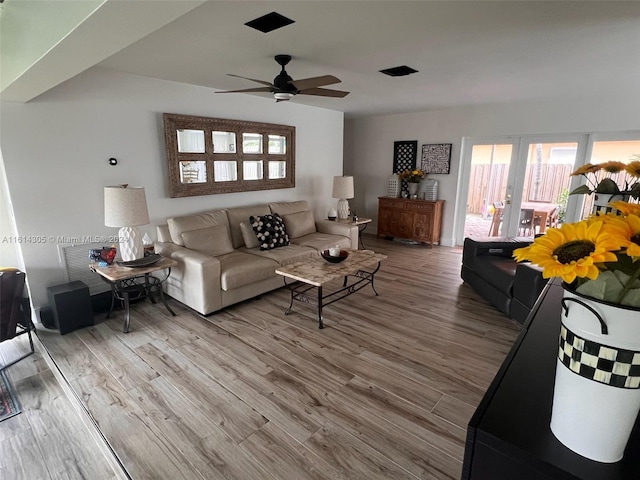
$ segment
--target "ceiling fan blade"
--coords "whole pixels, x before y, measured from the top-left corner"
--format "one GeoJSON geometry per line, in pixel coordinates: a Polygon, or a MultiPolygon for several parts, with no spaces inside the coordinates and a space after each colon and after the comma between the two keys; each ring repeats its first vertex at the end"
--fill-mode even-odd
{"type": "Polygon", "coordinates": [[[218,91],[214,93],[237,93],[258,92],[271,92],[273,88],[269,87],[257,87],[255,88],[245,89],[226,91],[218,91]]]}
{"type": "Polygon", "coordinates": [[[274,87],[275,86],[271,83],[266,81],[255,79],[250,78],[237,75],[233,74],[226,74],[229,76],[240,78],[262,84],[270,87],[274,87]]]}
{"type": "Polygon", "coordinates": [[[291,99],[287,98],[283,98],[281,99],[276,99],[276,103],[285,101],[289,101],[291,99]]]}
{"type": "Polygon", "coordinates": [[[335,84],[342,81],[334,76],[330,75],[325,75],[323,76],[313,77],[304,79],[294,80],[290,82],[296,87],[299,91],[308,89],[318,87],[335,84]]]}
{"type": "Polygon", "coordinates": [[[321,88],[312,88],[308,89],[302,90],[298,92],[300,94],[322,96],[341,98],[347,96],[350,92],[334,90],[321,88]]]}

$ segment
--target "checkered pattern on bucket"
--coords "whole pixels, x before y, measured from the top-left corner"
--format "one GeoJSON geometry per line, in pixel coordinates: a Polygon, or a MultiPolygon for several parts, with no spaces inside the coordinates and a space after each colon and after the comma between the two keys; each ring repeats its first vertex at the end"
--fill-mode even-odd
{"type": "Polygon", "coordinates": [[[562,325],[560,335],[558,357],[565,366],[578,375],[597,382],[616,387],[634,389],[640,389],[640,352],[615,348],[579,337],[562,325]]]}

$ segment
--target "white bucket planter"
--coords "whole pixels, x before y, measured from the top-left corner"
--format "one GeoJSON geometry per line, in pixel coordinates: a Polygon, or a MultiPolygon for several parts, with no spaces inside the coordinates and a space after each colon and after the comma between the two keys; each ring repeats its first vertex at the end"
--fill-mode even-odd
{"type": "Polygon", "coordinates": [[[632,429],[640,410],[640,310],[606,303],[565,290],[559,350],[557,362],[551,422],[551,430],[558,440],[573,451],[587,458],[604,463],[612,463],[621,460],[632,429]]]}
{"type": "Polygon", "coordinates": [[[592,212],[594,215],[598,213],[608,213],[613,211],[617,212],[618,211],[611,207],[608,204],[613,201],[627,201],[630,199],[630,195],[626,194],[614,194],[594,193],[594,199],[593,210],[592,212]]]}

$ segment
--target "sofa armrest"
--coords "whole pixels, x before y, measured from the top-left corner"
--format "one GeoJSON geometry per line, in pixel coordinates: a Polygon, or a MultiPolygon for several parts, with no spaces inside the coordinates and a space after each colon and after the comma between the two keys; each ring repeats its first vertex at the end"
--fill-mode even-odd
{"type": "Polygon", "coordinates": [[[358,249],[359,231],[358,226],[350,224],[337,222],[329,220],[320,220],[315,222],[317,231],[321,233],[339,235],[350,238],[351,244],[351,249],[358,249]]]}
{"type": "Polygon", "coordinates": [[[220,261],[215,257],[203,254],[169,242],[157,242],[155,245],[156,253],[176,260],[179,264],[173,268],[170,276],[165,283],[168,294],[202,314],[207,314],[222,308],[222,302],[220,276],[220,261]]]}

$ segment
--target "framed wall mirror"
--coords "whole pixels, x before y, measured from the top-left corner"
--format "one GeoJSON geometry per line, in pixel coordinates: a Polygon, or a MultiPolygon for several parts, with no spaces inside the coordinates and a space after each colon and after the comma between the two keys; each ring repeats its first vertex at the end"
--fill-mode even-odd
{"type": "Polygon", "coordinates": [[[295,187],[295,127],[283,125],[163,113],[169,180],[170,197],[178,197],[275,189],[295,187]]]}

